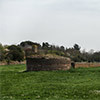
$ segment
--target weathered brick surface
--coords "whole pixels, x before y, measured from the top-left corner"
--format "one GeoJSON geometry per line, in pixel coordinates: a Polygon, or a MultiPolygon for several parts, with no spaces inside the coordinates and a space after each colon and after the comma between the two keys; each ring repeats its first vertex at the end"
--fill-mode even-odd
{"type": "Polygon", "coordinates": [[[82,62],[84,63],[77,63],[75,64],[75,68],[82,67],[100,67],[100,63],[86,63],[82,62]]]}
{"type": "Polygon", "coordinates": [[[45,58],[27,58],[26,65],[27,63],[27,71],[33,71],[46,70],[65,70],[70,69],[70,62],[66,61],[68,60],[64,58],[59,59],[61,58],[56,59],[58,58],[47,58],[49,59],[45,58]]]}

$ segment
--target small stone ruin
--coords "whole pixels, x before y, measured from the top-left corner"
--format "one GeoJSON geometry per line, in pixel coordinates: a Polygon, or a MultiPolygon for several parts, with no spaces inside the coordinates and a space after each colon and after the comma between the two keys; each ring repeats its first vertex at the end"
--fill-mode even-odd
{"type": "Polygon", "coordinates": [[[34,57],[27,57],[26,59],[27,71],[42,71],[49,70],[47,71],[52,70],[66,70],[70,69],[71,65],[71,62],[69,58],[61,57],[53,57],[41,56],[38,56],[34,57]]]}

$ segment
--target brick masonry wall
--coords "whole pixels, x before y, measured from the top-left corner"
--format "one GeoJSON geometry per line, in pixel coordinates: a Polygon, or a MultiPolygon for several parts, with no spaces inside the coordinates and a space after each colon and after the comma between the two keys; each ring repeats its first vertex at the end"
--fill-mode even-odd
{"type": "MultiPolygon", "coordinates": [[[[19,62],[17,61],[12,61],[11,60],[10,65],[17,64],[26,64],[26,61],[19,62]]],[[[6,61],[2,61],[1,63],[0,61],[0,65],[7,65],[7,62],[6,61]]]]}
{"type": "Polygon", "coordinates": [[[86,63],[82,62],[84,63],[77,63],[75,64],[75,68],[82,67],[100,67],[100,63],[86,63]]]}
{"type": "Polygon", "coordinates": [[[55,58],[48,58],[50,59],[42,58],[27,58],[26,63],[27,67],[27,71],[33,71],[46,70],[66,70],[70,69],[70,62],[67,61],[67,59],[61,58],[62,59],[58,58],[59,59],[55,58]]]}

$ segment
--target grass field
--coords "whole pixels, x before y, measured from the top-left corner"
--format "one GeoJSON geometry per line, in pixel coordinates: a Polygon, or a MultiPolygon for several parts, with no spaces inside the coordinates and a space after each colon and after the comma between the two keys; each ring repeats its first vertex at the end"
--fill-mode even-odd
{"type": "Polygon", "coordinates": [[[10,66],[5,65],[4,66],[0,66],[0,100],[100,100],[100,67],[90,68],[82,68],[72,69],[68,71],[42,71],[24,72],[25,70],[25,65],[8,65],[10,66]]]}

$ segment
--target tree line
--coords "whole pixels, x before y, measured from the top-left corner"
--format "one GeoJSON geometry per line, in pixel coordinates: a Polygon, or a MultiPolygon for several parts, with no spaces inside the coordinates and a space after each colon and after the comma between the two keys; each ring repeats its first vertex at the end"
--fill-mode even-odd
{"type": "Polygon", "coordinates": [[[81,51],[81,46],[77,45],[79,44],[74,44],[73,47],[68,48],[63,46],[58,46],[47,43],[49,42],[44,42],[41,44],[35,42],[29,41],[24,41],[17,45],[4,45],[0,44],[0,61],[6,61],[9,65],[10,61],[17,61],[21,62],[21,61],[25,60],[26,57],[30,55],[34,55],[35,53],[34,54],[34,49],[37,45],[37,54],[41,55],[42,54],[49,54],[62,56],[70,58],[72,61],[79,62],[100,62],[100,51],[92,52],[81,51]]]}

